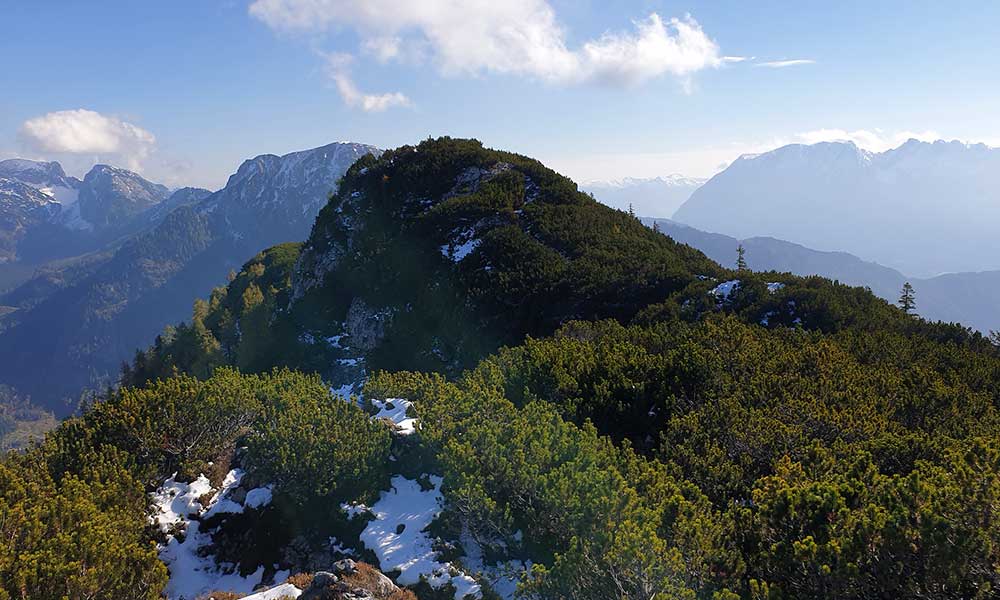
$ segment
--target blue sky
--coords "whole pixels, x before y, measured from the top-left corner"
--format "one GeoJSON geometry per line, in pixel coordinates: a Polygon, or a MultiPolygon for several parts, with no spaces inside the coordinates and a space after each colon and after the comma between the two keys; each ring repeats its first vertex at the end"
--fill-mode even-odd
{"type": "Polygon", "coordinates": [[[57,159],[77,174],[95,161],[118,163],[172,185],[221,186],[244,158],[263,153],[283,153],[345,139],[390,147],[440,135],[476,137],[488,145],[529,154],[579,180],[680,173],[706,177],[743,152],[762,151],[784,143],[849,138],[877,150],[914,136],[1000,143],[1000,48],[995,36],[1000,10],[998,2],[795,2],[596,0],[466,0],[298,0],[131,2],[76,2],[0,0],[5,34],[0,40],[4,61],[0,99],[0,155],[57,159]],[[808,61],[783,67],[773,64],[791,60],[808,61]]]}

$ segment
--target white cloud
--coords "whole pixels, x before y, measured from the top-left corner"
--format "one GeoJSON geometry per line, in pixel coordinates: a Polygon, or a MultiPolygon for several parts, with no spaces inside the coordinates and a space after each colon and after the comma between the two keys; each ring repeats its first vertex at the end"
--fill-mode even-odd
{"type": "Polygon", "coordinates": [[[359,90],[351,77],[350,70],[351,56],[341,53],[325,54],[327,62],[327,72],[347,106],[358,107],[367,112],[380,112],[395,106],[408,106],[412,103],[404,94],[397,92],[374,94],[365,93],[359,90]]]}
{"type": "Polygon", "coordinates": [[[397,36],[372,37],[363,41],[363,47],[366,52],[375,56],[382,63],[399,58],[402,50],[402,39],[397,36]]]}
{"type": "Polygon", "coordinates": [[[606,33],[574,50],[567,47],[566,34],[557,21],[556,14],[546,0],[410,0],[402,3],[397,0],[255,0],[250,6],[249,13],[277,31],[323,32],[330,30],[354,29],[362,39],[362,48],[383,61],[403,59],[401,48],[411,45],[424,48],[443,75],[477,75],[495,73],[523,76],[554,83],[569,84],[593,81],[620,84],[635,84],[670,73],[684,80],[696,71],[733,61],[720,56],[719,49],[691,16],[665,20],[655,13],[634,24],[634,32],[606,33]]]}
{"type": "Polygon", "coordinates": [[[19,131],[19,138],[29,151],[46,154],[88,155],[114,158],[131,169],[138,170],[142,162],[154,149],[156,142],[154,134],[131,123],[86,109],[77,109],[53,112],[29,119],[23,123],[19,131]]]}
{"type": "Polygon", "coordinates": [[[781,68],[804,65],[811,65],[816,63],[816,61],[811,59],[793,59],[789,60],[769,61],[755,63],[754,67],[781,68]]]}
{"type": "Polygon", "coordinates": [[[689,16],[682,20],[675,18],[666,23],[654,12],[646,20],[635,22],[636,34],[606,34],[596,41],[587,42],[582,48],[583,64],[579,77],[625,84],[639,83],[669,73],[683,78],[695,72],[710,67],[717,67],[723,63],[718,46],[706,36],[696,21],[689,16]]]}

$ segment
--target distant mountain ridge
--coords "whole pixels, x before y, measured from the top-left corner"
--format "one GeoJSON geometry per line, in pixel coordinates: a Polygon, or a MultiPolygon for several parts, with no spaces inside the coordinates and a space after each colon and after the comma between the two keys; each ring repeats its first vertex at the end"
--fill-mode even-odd
{"type": "Polygon", "coordinates": [[[28,202],[38,203],[41,194],[53,205],[44,217],[26,221],[22,217],[20,230],[15,234],[13,224],[0,222],[0,236],[5,238],[4,248],[0,251],[8,263],[23,262],[34,264],[65,258],[96,250],[118,238],[132,234],[153,221],[151,214],[161,218],[166,213],[152,211],[172,194],[167,187],[147,180],[137,173],[107,165],[95,165],[82,180],[67,175],[58,162],[45,162],[22,159],[0,160],[0,191],[7,199],[7,207],[0,206],[0,221],[13,219],[11,205],[15,203],[23,206],[28,202]]]}
{"type": "Polygon", "coordinates": [[[932,143],[910,140],[898,148],[880,153],[865,151],[851,142],[827,142],[811,145],[789,145],[758,155],[744,155],[695,191],[673,216],[674,220],[708,231],[715,231],[736,237],[771,236],[822,250],[841,250],[925,278],[944,272],[985,271],[1000,268],[1000,239],[995,232],[1000,218],[1000,150],[983,145],[940,141],[932,143]]]}
{"type": "Polygon", "coordinates": [[[593,194],[596,199],[607,205],[626,211],[631,207],[635,213],[655,217],[670,217],[691,195],[699,187],[705,183],[706,179],[692,178],[677,174],[651,178],[639,178],[627,177],[622,179],[609,181],[593,181],[580,185],[583,191],[593,194]]]}
{"type": "Polygon", "coordinates": [[[800,276],[818,275],[850,285],[865,287],[889,302],[897,302],[903,282],[910,281],[917,291],[917,312],[926,319],[962,323],[986,334],[993,330],[1000,330],[1000,282],[1000,271],[990,271],[948,274],[930,278],[911,278],[894,269],[863,260],[849,253],[819,251],[797,244],[769,237],[752,237],[741,240],[721,234],[705,232],[672,220],[644,218],[643,222],[650,226],[655,222],[660,231],[677,241],[694,247],[721,264],[731,266],[735,263],[738,245],[744,247],[749,268],[756,271],[789,272],[800,276]]]}
{"type": "Polygon", "coordinates": [[[19,244],[31,229],[51,220],[59,215],[62,206],[53,198],[31,186],[14,179],[0,178],[0,263],[14,262],[17,258],[17,249],[19,244]]]}
{"type": "MultiPolygon", "coordinates": [[[[282,156],[262,155],[244,162],[223,189],[213,192],[186,187],[166,197],[166,188],[133,177],[128,172],[108,167],[96,168],[89,185],[111,200],[102,221],[137,210],[129,220],[136,229],[100,251],[40,272],[38,276],[0,297],[0,304],[19,309],[0,318],[0,381],[65,415],[67,408],[60,400],[74,397],[82,387],[113,383],[121,363],[168,325],[189,315],[193,299],[202,297],[262,249],[282,242],[306,239],[317,214],[349,166],[366,153],[380,154],[377,148],[365,144],[338,143],[282,156]]],[[[88,200],[86,179],[80,195],[80,205],[88,200]]]]}
{"type": "Polygon", "coordinates": [[[78,203],[81,217],[88,227],[99,229],[124,223],[166,199],[170,193],[169,189],[165,186],[147,181],[136,173],[107,165],[96,165],[86,175],[80,188],[78,203]]]}

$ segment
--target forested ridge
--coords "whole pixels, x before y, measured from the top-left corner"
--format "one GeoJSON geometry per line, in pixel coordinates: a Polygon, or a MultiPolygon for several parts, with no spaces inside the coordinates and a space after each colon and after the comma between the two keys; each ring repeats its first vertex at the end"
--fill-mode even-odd
{"type": "MultiPolygon", "coordinates": [[[[32,447],[0,462],[0,598],[158,598],[168,576],[156,552],[164,534],[149,525],[147,494],[172,475],[188,481],[203,473],[218,486],[227,468],[238,464],[255,483],[273,485],[274,503],[217,525],[212,534],[215,552],[244,571],[304,570],[330,537],[369,553],[358,541],[361,526],[341,509],[341,503],[372,503],[399,478],[442,477],[443,510],[432,526],[440,554],[456,565],[471,564],[468,539],[482,549],[487,562],[529,564],[518,582],[521,597],[564,599],[992,598],[1000,596],[1000,444],[1000,352],[990,341],[958,324],[929,323],[862,290],[823,279],[726,268],[578,192],[574,183],[526,157],[485,149],[476,141],[442,138],[360,159],[347,173],[305,242],[267,248],[206,300],[196,300],[190,322],[170,328],[123,369],[122,383],[32,447]],[[375,416],[384,399],[407,399],[418,422],[410,436],[375,416]],[[364,392],[347,403],[329,389],[362,365],[364,392]]],[[[413,588],[419,598],[453,597],[423,580],[413,588]]],[[[497,597],[483,581],[482,597],[497,597]]]]}

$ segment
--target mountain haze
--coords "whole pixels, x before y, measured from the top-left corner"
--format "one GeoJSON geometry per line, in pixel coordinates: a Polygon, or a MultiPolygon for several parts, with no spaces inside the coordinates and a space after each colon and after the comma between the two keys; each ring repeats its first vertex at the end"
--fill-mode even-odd
{"type": "Polygon", "coordinates": [[[691,178],[676,174],[663,177],[649,178],[626,178],[614,181],[594,181],[582,184],[580,189],[594,195],[598,200],[607,205],[622,210],[627,210],[631,207],[636,214],[666,218],[670,217],[691,195],[697,188],[704,184],[705,179],[691,178]]]}
{"type": "Polygon", "coordinates": [[[722,265],[735,265],[738,245],[744,246],[748,267],[753,270],[787,272],[803,276],[818,275],[850,285],[865,287],[888,302],[897,302],[903,284],[908,281],[914,286],[917,296],[917,313],[932,321],[959,322],[987,334],[993,330],[1000,330],[1000,271],[993,271],[947,274],[929,278],[908,277],[897,270],[864,260],[845,252],[827,252],[814,250],[801,245],[769,237],[753,237],[740,239],[720,234],[704,232],[672,220],[647,218],[643,221],[651,226],[655,223],[662,233],[700,250],[722,265]]]}
{"type": "Polygon", "coordinates": [[[675,213],[673,219],[697,228],[741,238],[756,236],[774,237],[826,251],[844,251],[922,278],[946,272],[988,271],[1000,268],[1000,243],[995,226],[1000,219],[1000,150],[979,144],[940,141],[932,143],[911,140],[895,149],[880,153],[865,151],[851,142],[827,142],[811,145],[790,145],[763,154],[742,156],[699,188],[675,213]]]}

